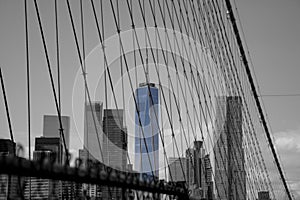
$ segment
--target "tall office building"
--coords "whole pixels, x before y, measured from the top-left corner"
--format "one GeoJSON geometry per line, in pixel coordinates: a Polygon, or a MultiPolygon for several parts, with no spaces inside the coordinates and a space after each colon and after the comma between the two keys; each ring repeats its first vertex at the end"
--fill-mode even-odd
{"type": "Polygon", "coordinates": [[[242,120],[242,102],[240,97],[236,96],[229,97],[218,97],[216,106],[217,110],[216,115],[216,123],[214,151],[215,153],[215,187],[218,197],[222,200],[236,200],[234,199],[245,200],[246,198],[246,177],[244,165],[244,152],[242,144],[243,143],[242,120]]]}
{"type": "Polygon", "coordinates": [[[214,199],[213,180],[212,167],[210,159],[210,155],[209,154],[205,155],[205,156],[203,160],[204,162],[205,173],[204,171],[205,177],[205,182],[204,191],[206,194],[206,198],[207,200],[211,200],[214,199]]]}
{"type": "Polygon", "coordinates": [[[182,182],[186,181],[186,158],[184,157],[174,158],[176,157],[170,157],[169,160],[169,181],[176,182],[182,182]]]}
{"type": "Polygon", "coordinates": [[[194,145],[193,148],[190,148],[186,150],[186,173],[187,185],[190,191],[191,191],[191,195],[195,198],[206,198],[206,191],[207,187],[205,177],[205,165],[204,161],[205,157],[205,151],[203,147],[203,142],[201,141],[194,141],[194,145]]]}
{"type": "Polygon", "coordinates": [[[123,110],[111,109],[104,110],[103,123],[103,132],[104,130],[103,144],[104,164],[116,169],[121,170],[126,170],[127,162],[127,131],[125,127],[124,129],[123,118],[123,110]]]}
{"type": "Polygon", "coordinates": [[[102,148],[101,148],[103,141],[102,120],[103,105],[102,102],[92,102],[91,104],[87,102],[85,103],[84,122],[84,149],[89,152],[88,155],[88,159],[95,160],[102,162],[103,162],[102,153],[101,154],[102,148]]]}
{"type": "MultiPolygon", "coordinates": [[[[104,164],[112,168],[122,171],[126,170],[127,166],[127,131],[123,123],[123,110],[119,109],[120,110],[114,109],[105,109],[103,117],[103,130],[104,134],[103,139],[103,146],[104,164]]],[[[114,188],[112,187],[108,189],[108,187],[102,187],[102,199],[122,199],[124,190],[120,188],[114,188]]]]}
{"type": "MultiPolygon", "coordinates": [[[[57,115],[44,115],[43,122],[43,136],[49,138],[60,138],[60,126],[59,119],[57,115]]],[[[70,133],[70,117],[68,116],[61,116],[62,125],[64,130],[63,131],[67,148],[69,149],[70,133]]]]}
{"type": "Polygon", "coordinates": [[[149,175],[154,175],[157,179],[159,176],[159,139],[158,141],[159,127],[159,91],[153,83],[142,83],[136,90],[136,97],[138,110],[136,110],[135,115],[135,170],[141,173],[145,173],[149,175]],[[148,85],[150,87],[151,94],[148,89],[148,85]]]}
{"type": "MultiPolygon", "coordinates": [[[[12,176],[1,174],[0,175],[0,199],[21,199],[21,196],[22,188],[24,184],[24,177],[12,176]]],[[[9,139],[0,139],[0,155],[3,156],[15,156],[16,146],[14,142],[9,139]]]]}
{"type": "MultiPolygon", "coordinates": [[[[79,149],[79,157],[83,162],[83,167],[87,167],[87,161],[89,160],[95,162],[103,162],[103,141],[102,118],[103,106],[102,102],[96,101],[91,103],[87,102],[85,103],[84,112],[84,144],[83,149],[79,149]]],[[[75,184],[75,193],[79,196],[83,197],[83,196],[91,198],[96,198],[96,199],[101,197],[101,187],[97,185],[91,184],[75,184]]]]}

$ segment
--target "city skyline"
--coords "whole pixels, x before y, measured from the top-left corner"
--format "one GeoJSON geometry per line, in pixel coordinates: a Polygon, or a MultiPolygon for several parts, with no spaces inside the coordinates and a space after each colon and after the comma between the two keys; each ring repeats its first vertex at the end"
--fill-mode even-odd
{"type": "MultiPolygon", "coordinates": [[[[156,22],[151,14],[150,2],[144,3],[148,35],[147,35],[139,5],[133,2],[133,21],[136,27],[137,35],[132,31],[132,23],[126,2],[112,3],[103,2],[103,24],[101,16],[100,1],[95,2],[96,14],[105,43],[107,54],[108,67],[106,66],[100,42],[89,2],[83,2],[84,27],[80,24],[80,3],[70,2],[74,18],[75,29],[81,54],[85,45],[85,55],[78,55],[65,2],[58,1],[59,53],[56,49],[54,2],[40,0],[38,4],[41,12],[41,23],[44,29],[45,39],[56,92],[60,91],[58,96],[61,115],[70,117],[65,126],[70,142],[67,146],[72,155],[78,155],[78,149],[85,146],[85,135],[84,118],[86,107],[84,76],[87,78],[87,87],[90,91],[89,100],[102,102],[102,108],[124,110],[124,120],[128,136],[128,157],[134,161],[135,145],[135,107],[133,99],[139,83],[145,82],[146,73],[159,89],[159,101],[161,108],[160,129],[163,136],[158,138],[159,147],[158,162],[160,167],[165,165],[165,148],[167,157],[183,157],[187,147],[191,147],[194,140],[201,140],[209,155],[213,150],[214,138],[210,138],[216,129],[214,121],[217,116],[215,102],[218,96],[229,96],[240,95],[243,99],[243,131],[246,135],[243,141],[246,155],[259,153],[252,167],[260,166],[260,154],[268,169],[271,183],[276,185],[281,183],[260,119],[257,113],[242,61],[236,45],[225,3],[213,5],[218,1],[205,2],[199,6],[204,12],[204,20],[199,16],[200,27],[193,25],[193,12],[179,12],[178,7],[186,5],[176,1],[160,2],[165,9],[169,6],[178,14],[179,19],[166,12],[164,18],[159,11],[158,4],[155,4],[156,22]],[[219,37],[216,30],[227,32],[230,39],[228,49],[234,53],[233,57],[225,56],[226,40],[219,37]],[[216,18],[208,13],[220,6],[220,20],[226,22],[224,27],[217,23],[216,18]],[[186,35],[192,40],[196,39],[200,46],[197,54],[190,41],[183,39],[186,35]],[[60,59],[60,83],[58,82],[57,55],[60,59]],[[116,25],[114,19],[111,7],[115,7],[118,15],[116,25]],[[214,42],[214,38],[206,38],[206,26],[210,37],[213,35],[222,42],[214,42]],[[167,47],[165,51],[160,51],[160,38],[167,47]],[[171,32],[164,32],[163,18],[167,20],[167,28],[171,32]],[[178,35],[172,33],[172,20],[178,35]],[[85,58],[81,65],[78,57],[85,58]],[[126,53],[122,57],[122,44],[126,53]],[[81,72],[81,66],[85,67],[86,72],[81,72]],[[189,22],[193,26],[181,26],[189,22]],[[162,149],[162,139],[166,144],[162,149]],[[167,34],[170,38],[170,42],[166,39],[167,34]],[[199,35],[204,38],[198,40],[199,35]]],[[[287,180],[296,199],[300,199],[299,156],[299,121],[300,117],[298,88],[300,71],[298,66],[299,42],[298,37],[300,30],[298,22],[300,3],[290,0],[284,3],[280,0],[250,1],[242,0],[238,2],[231,1],[239,31],[260,101],[263,107],[274,145],[287,180]]],[[[31,113],[29,121],[27,108],[26,67],[24,17],[24,5],[16,0],[2,0],[0,4],[0,23],[1,27],[0,52],[1,67],[3,75],[15,142],[25,147],[22,156],[28,157],[28,127],[30,127],[31,158],[33,155],[35,138],[43,135],[43,115],[58,116],[54,100],[41,38],[39,26],[33,2],[28,2],[28,18],[31,113]]],[[[9,138],[9,129],[5,113],[4,99],[0,97],[1,125],[0,130],[1,138],[9,138]]],[[[162,167],[159,177],[168,177],[162,167]]],[[[100,120],[99,129],[103,128],[100,120]]],[[[56,134],[59,128],[54,127],[56,134]]],[[[193,6],[187,6],[188,11],[193,6]]],[[[275,187],[275,191],[282,189],[275,187]]]]}

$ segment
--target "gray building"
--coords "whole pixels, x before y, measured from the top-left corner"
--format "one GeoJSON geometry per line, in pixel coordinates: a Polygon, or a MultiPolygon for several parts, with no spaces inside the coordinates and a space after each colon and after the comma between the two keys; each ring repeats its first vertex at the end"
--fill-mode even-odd
{"type": "Polygon", "coordinates": [[[205,151],[203,147],[203,142],[201,141],[194,141],[194,145],[193,148],[190,148],[186,150],[186,164],[187,184],[189,190],[190,190],[192,198],[199,199],[206,198],[206,193],[207,195],[206,189],[207,189],[205,177],[205,165],[204,161],[205,155],[205,151]]]}
{"type": "Polygon", "coordinates": [[[103,148],[104,160],[104,164],[116,169],[121,170],[125,170],[127,165],[127,131],[123,123],[123,110],[111,109],[104,110],[103,123],[103,129],[104,133],[103,140],[103,148]]]}
{"type": "MultiPolygon", "coordinates": [[[[60,126],[59,119],[57,115],[44,115],[43,120],[43,136],[49,138],[60,138],[60,126]]],[[[70,133],[70,117],[68,116],[61,116],[62,126],[67,148],[69,149],[70,133]]]]}
{"type": "MultiPolygon", "coordinates": [[[[104,134],[103,139],[103,146],[104,164],[108,166],[118,170],[123,171],[127,170],[127,131],[123,123],[123,110],[119,109],[120,110],[114,109],[105,109],[103,117],[103,130],[104,134]]],[[[122,199],[124,195],[123,193],[124,191],[120,188],[116,188],[112,187],[109,189],[106,187],[102,187],[102,199],[122,199]]]]}
{"type": "Polygon", "coordinates": [[[217,99],[216,106],[217,109],[216,114],[215,137],[214,151],[215,155],[215,187],[217,194],[216,196],[220,198],[220,200],[235,200],[237,199],[242,200],[246,200],[246,176],[244,164],[244,150],[242,145],[243,141],[242,120],[242,101],[240,97],[236,96],[231,96],[229,97],[220,97],[217,99]]]}
{"type": "Polygon", "coordinates": [[[169,175],[168,180],[174,182],[181,182],[186,181],[186,158],[184,157],[174,158],[176,157],[170,157],[169,160],[169,175]]]}
{"type": "Polygon", "coordinates": [[[92,102],[90,105],[87,101],[85,105],[84,118],[84,149],[88,151],[89,152],[88,157],[88,159],[99,160],[97,161],[103,162],[103,160],[102,156],[103,152],[101,154],[102,148],[103,139],[102,122],[102,118],[103,106],[102,102],[92,102]]]}

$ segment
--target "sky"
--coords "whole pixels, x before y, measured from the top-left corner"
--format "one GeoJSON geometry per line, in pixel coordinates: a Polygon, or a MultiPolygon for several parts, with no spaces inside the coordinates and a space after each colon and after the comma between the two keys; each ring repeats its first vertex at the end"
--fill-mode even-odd
{"type": "MultiPolygon", "coordinates": [[[[299,21],[300,17],[300,2],[296,0],[281,1],[279,0],[256,0],[252,1],[240,0],[236,2],[241,21],[252,60],[260,91],[262,95],[300,94],[300,78],[299,80],[300,70],[299,60],[300,52],[300,25],[299,21]]],[[[299,200],[300,190],[300,127],[299,123],[300,117],[300,96],[295,96],[273,97],[266,96],[262,97],[265,107],[265,111],[268,117],[270,126],[274,137],[277,150],[280,157],[282,166],[285,170],[287,179],[292,188],[296,190],[295,198],[299,200]]]]}
{"type": "MultiPolygon", "coordinates": [[[[300,94],[300,68],[298,59],[300,55],[300,22],[300,2],[296,0],[238,0],[236,4],[251,58],[255,75],[258,83],[261,99],[264,103],[265,109],[278,153],[288,181],[294,193],[295,199],[300,199],[300,127],[299,123],[300,117],[300,96],[263,96],[271,95],[300,94]]],[[[25,61],[24,22],[23,3],[18,0],[0,0],[0,63],[4,76],[7,94],[16,141],[26,145],[27,141],[27,120],[26,101],[26,74],[25,61]]],[[[40,39],[34,11],[33,4],[29,2],[29,29],[31,76],[32,132],[32,136],[38,136],[42,134],[42,115],[47,114],[55,114],[55,109],[42,49],[42,42],[32,42],[40,39]]],[[[61,62],[62,70],[62,86],[63,114],[72,116],[73,111],[72,98],[75,79],[79,71],[75,48],[63,48],[61,53],[64,57],[61,62]]],[[[40,5],[43,21],[46,25],[45,32],[48,40],[54,40],[53,11],[53,7],[41,0],[40,5]]],[[[5,138],[9,137],[3,100],[1,95],[0,114],[0,136],[5,138]]],[[[71,29],[67,28],[61,36],[60,46],[74,46],[71,29]]],[[[55,44],[49,43],[50,62],[55,63],[55,44]]],[[[70,26],[66,14],[61,14],[60,27],[70,26]]],[[[92,39],[87,41],[86,47],[88,52],[92,50],[98,41],[92,39]]],[[[80,137],[74,137],[73,149],[83,142],[80,137]]],[[[86,38],[95,38],[96,31],[86,32],[86,38]]],[[[65,4],[59,1],[60,12],[66,11],[65,4]]],[[[72,4],[72,9],[78,11],[78,6],[72,4]]],[[[85,28],[89,29],[94,25],[87,23],[85,28]]],[[[108,20],[105,25],[110,26],[113,22],[108,20]]],[[[75,20],[79,20],[79,15],[75,15],[75,20]]]]}

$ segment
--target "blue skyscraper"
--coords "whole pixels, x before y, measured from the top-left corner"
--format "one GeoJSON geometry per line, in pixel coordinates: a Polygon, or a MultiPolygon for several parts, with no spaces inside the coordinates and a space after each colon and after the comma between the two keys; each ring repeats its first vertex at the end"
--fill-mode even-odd
{"type": "Polygon", "coordinates": [[[159,109],[159,91],[153,83],[141,83],[136,90],[136,97],[138,109],[135,113],[135,170],[141,173],[146,173],[149,175],[153,175],[159,178],[159,151],[158,153],[159,143],[158,137],[159,131],[159,122],[160,118],[159,109]],[[150,87],[151,95],[149,91],[148,86],[150,87]],[[139,115],[137,114],[139,109],[139,115]]]}

